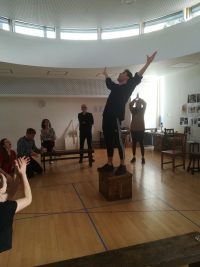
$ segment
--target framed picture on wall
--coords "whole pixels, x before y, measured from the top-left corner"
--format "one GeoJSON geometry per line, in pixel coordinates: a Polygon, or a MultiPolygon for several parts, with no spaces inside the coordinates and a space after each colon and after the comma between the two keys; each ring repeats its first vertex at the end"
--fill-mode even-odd
{"type": "Polygon", "coordinates": [[[190,94],[192,95],[188,95],[188,103],[196,103],[197,101],[197,95],[195,94],[190,94]]]}
{"type": "Polygon", "coordinates": [[[196,104],[189,104],[188,107],[188,114],[192,114],[191,115],[196,113],[196,104]]]}
{"type": "Polygon", "coordinates": [[[198,119],[198,127],[200,127],[200,116],[198,119]]]}
{"type": "Polygon", "coordinates": [[[186,115],[187,113],[187,104],[183,104],[182,107],[182,115],[186,115]]]}
{"type": "Polygon", "coordinates": [[[200,103],[200,94],[197,94],[197,102],[200,103]]]}

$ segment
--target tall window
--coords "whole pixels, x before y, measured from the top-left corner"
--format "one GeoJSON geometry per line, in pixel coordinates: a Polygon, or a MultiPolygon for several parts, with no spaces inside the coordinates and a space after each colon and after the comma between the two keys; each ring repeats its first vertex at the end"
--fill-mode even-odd
{"type": "Polygon", "coordinates": [[[41,37],[54,38],[56,37],[55,30],[53,27],[49,27],[36,25],[22,22],[16,21],[14,23],[14,31],[17,33],[34,36],[41,37]]]}
{"type": "Polygon", "coordinates": [[[139,35],[139,26],[137,23],[136,25],[132,25],[118,28],[112,28],[102,29],[101,38],[102,39],[110,39],[121,38],[135,36],[135,35],[139,35]]]}
{"type": "Polygon", "coordinates": [[[10,30],[9,19],[1,17],[0,18],[0,29],[8,31],[10,30]]]}
{"type": "Polygon", "coordinates": [[[61,39],[74,40],[98,40],[97,29],[80,30],[76,29],[61,29],[60,34],[61,39]]]}
{"type": "Polygon", "coordinates": [[[45,35],[45,37],[50,38],[56,38],[56,35],[55,28],[51,27],[44,27],[45,35]]]}
{"type": "Polygon", "coordinates": [[[192,7],[191,8],[191,17],[193,17],[200,16],[200,4],[196,5],[192,7]]]}
{"type": "Polygon", "coordinates": [[[147,33],[163,29],[164,28],[169,27],[182,22],[184,21],[184,15],[183,11],[182,11],[174,14],[150,21],[144,23],[144,33],[147,33]]]}
{"type": "Polygon", "coordinates": [[[159,105],[160,107],[159,101],[160,103],[159,96],[159,78],[156,76],[148,76],[144,78],[143,79],[141,83],[141,84],[137,86],[133,93],[131,97],[131,101],[132,100],[137,97],[137,92],[139,95],[139,97],[145,100],[147,104],[145,115],[145,128],[155,128],[159,127],[158,122],[158,120],[160,116],[159,105]]]}

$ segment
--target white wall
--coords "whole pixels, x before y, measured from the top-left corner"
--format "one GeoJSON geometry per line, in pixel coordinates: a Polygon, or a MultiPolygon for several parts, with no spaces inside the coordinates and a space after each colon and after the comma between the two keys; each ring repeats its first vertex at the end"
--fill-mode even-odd
{"type": "MultiPolygon", "coordinates": [[[[180,117],[184,117],[181,112],[182,105],[187,103],[188,94],[193,94],[200,93],[200,66],[198,65],[191,68],[187,68],[174,74],[163,77],[161,83],[161,93],[163,101],[161,104],[162,115],[162,119],[164,128],[174,128],[176,131],[183,132],[184,130],[182,126],[180,126],[180,117]]],[[[200,127],[192,126],[191,131],[192,129],[191,136],[191,140],[195,140],[200,142],[200,127]]]]}
{"type": "MultiPolygon", "coordinates": [[[[41,120],[44,118],[48,118],[51,122],[56,132],[57,138],[56,148],[64,148],[64,133],[67,126],[71,119],[73,119],[76,126],[77,122],[77,115],[80,110],[80,105],[85,102],[88,106],[88,111],[92,112],[94,117],[95,122],[93,132],[93,137],[94,141],[99,141],[99,132],[102,128],[102,112],[106,102],[107,97],[90,96],[84,97],[38,96],[25,97],[21,96],[17,97],[13,96],[2,96],[0,99],[0,138],[8,137],[12,141],[14,149],[16,147],[16,143],[19,137],[24,135],[27,128],[31,127],[35,128],[37,132],[36,139],[38,146],[40,145],[39,137],[41,120]]],[[[200,66],[195,66],[195,67],[188,69],[163,77],[161,83],[161,93],[163,97],[163,103],[161,103],[161,109],[163,114],[162,119],[165,128],[175,128],[176,131],[183,132],[183,128],[180,124],[181,110],[182,105],[187,102],[187,98],[188,94],[200,93],[200,66]]],[[[194,127],[193,126],[191,138],[200,141],[200,128],[194,127]]],[[[123,122],[123,126],[129,126],[130,122],[130,113],[127,104],[125,121],[123,122]]],[[[19,85],[16,78],[15,84],[16,88],[22,86],[22,80],[19,85]]],[[[37,88],[43,88],[43,83],[37,83],[37,88]]]]}
{"type": "Polygon", "coordinates": [[[51,98],[36,98],[32,97],[27,98],[19,97],[4,97],[0,99],[0,139],[6,137],[10,139],[12,143],[14,148],[16,149],[16,143],[19,137],[24,136],[27,128],[31,127],[34,128],[37,132],[35,140],[39,148],[40,144],[40,140],[39,138],[41,126],[41,122],[43,118],[47,118],[51,121],[52,125],[56,132],[57,139],[56,146],[58,148],[64,148],[64,131],[72,118],[76,126],[78,122],[77,115],[80,111],[80,107],[82,103],[86,103],[88,107],[88,111],[93,113],[95,123],[93,128],[94,140],[98,140],[99,136],[98,130],[99,132],[101,130],[102,116],[102,111],[105,105],[106,98],[61,98],[57,97],[51,98]]]}

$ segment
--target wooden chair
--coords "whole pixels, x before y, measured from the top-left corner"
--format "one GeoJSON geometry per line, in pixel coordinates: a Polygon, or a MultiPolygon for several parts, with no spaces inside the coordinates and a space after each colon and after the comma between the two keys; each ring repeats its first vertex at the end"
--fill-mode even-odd
{"type": "Polygon", "coordinates": [[[174,136],[169,136],[169,137],[170,149],[164,150],[161,151],[161,168],[163,169],[164,164],[172,164],[172,170],[175,171],[175,168],[181,166],[183,166],[183,169],[185,169],[185,159],[186,151],[185,153],[186,145],[186,135],[181,133],[175,133],[174,136]]]}
{"type": "Polygon", "coordinates": [[[194,143],[190,143],[189,148],[189,162],[187,170],[189,172],[191,171],[192,174],[194,174],[194,172],[200,172],[200,143],[196,142],[192,142],[194,143]]]}
{"type": "Polygon", "coordinates": [[[165,128],[164,131],[164,135],[170,136],[174,136],[174,129],[173,128],[169,129],[165,128]]]}

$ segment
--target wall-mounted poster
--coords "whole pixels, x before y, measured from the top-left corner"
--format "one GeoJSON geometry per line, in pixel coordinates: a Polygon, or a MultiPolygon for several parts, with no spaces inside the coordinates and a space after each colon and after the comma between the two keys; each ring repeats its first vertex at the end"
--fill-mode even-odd
{"type": "Polygon", "coordinates": [[[197,94],[197,102],[199,102],[200,104],[200,94],[197,94]]]}
{"type": "Polygon", "coordinates": [[[196,113],[196,104],[189,104],[188,107],[188,114],[192,114],[191,115],[196,113]]]}
{"type": "Polygon", "coordinates": [[[184,117],[181,117],[180,120],[180,125],[182,125],[183,127],[184,123],[184,117]]]}
{"type": "MultiPolygon", "coordinates": [[[[180,125],[183,126],[188,126],[189,125],[189,121],[187,117],[181,117],[180,120],[180,125]]],[[[191,120],[190,119],[190,121],[191,121],[191,120]]]]}
{"type": "Polygon", "coordinates": [[[198,123],[198,118],[191,118],[191,126],[196,126],[198,123]]]}
{"type": "Polygon", "coordinates": [[[196,103],[197,101],[197,95],[195,94],[190,94],[192,95],[188,95],[188,103],[196,103]]]}
{"type": "Polygon", "coordinates": [[[187,113],[187,104],[183,104],[182,107],[182,115],[186,115],[187,113]]]}
{"type": "Polygon", "coordinates": [[[199,113],[200,113],[200,104],[197,104],[196,108],[196,112],[199,113]]]}

